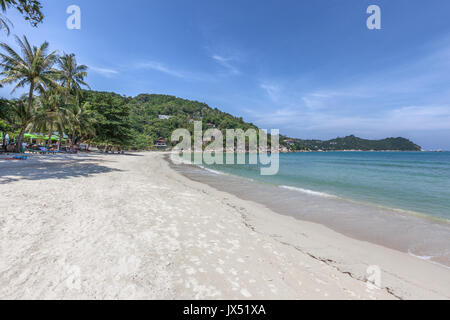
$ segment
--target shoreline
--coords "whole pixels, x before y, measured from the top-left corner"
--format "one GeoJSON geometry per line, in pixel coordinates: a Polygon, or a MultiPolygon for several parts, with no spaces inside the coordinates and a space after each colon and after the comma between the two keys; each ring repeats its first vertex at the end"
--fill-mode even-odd
{"type": "MultiPolygon", "coordinates": [[[[434,216],[428,213],[417,211],[393,207],[388,206],[371,202],[365,202],[361,200],[347,198],[335,195],[313,190],[301,188],[294,186],[273,184],[269,184],[278,188],[282,188],[291,190],[306,194],[314,195],[327,198],[339,199],[339,200],[360,205],[370,206],[376,208],[385,210],[389,210],[400,214],[409,215],[414,217],[418,217],[425,220],[436,223],[441,224],[450,224],[450,220],[449,218],[434,216]]],[[[187,165],[193,165],[210,172],[219,175],[227,175],[235,177],[241,179],[247,180],[258,183],[266,183],[263,181],[255,181],[254,179],[220,171],[205,167],[201,165],[197,165],[190,163],[184,163],[187,165]]],[[[169,162],[171,160],[165,159],[169,162]]]]}
{"type": "Polygon", "coordinates": [[[292,217],[298,220],[317,223],[353,239],[364,241],[399,251],[441,266],[450,270],[450,258],[448,254],[449,241],[447,237],[450,231],[448,221],[444,219],[401,209],[390,208],[385,206],[348,199],[306,189],[275,184],[244,176],[191,164],[186,163],[182,166],[171,164],[172,168],[192,180],[206,184],[218,190],[232,194],[245,201],[255,202],[264,206],[277,214],[292,217]]]}
{"type": "Polygon", "coordinates": [[[163,153],[145,153],[132,155],[99,155],[33,157],[29,160],[13,163],[0,162],[0,226],[1,230],[0,265],[0,299],[297,299],[450,299],[449,271],[445,268],[391,249],[347,237],[321,225],[278,214],[257,203],[241,199],[185,177],[168,166],[163,153]],[[381,289],[368,289],[367,284],[367,267],[377,264],[381,270],[381,289]]]}
{"type": "MultiPolygon", "coordinates": [[[[367,275],[364,268],[354,267],[362,264],[370,267],[370,262],[381,261],[383,275],[388,284],[383,284],[385,290],[398,299],[430,299],[426,292],[430,284],[440,286],[429,273],[438,272],[443,279],[448,278],[450,272],[447,266],[427,260],[417,256],[353,238],[333,230],[322,224],[303,220],[276,212],[257,202],[241,198],[237,196],[217,189],[205,183],[194,181],[201,185],[205,185],[220,194],[225,194],[227,198],[231,198],[239,203],[255,206],[258,212],[246,217],[252,228],[263,230],[274,237],[273,232],[280,243],[291,246],[313,258],[333,267],[352,278],[360,281],[367,282],[367,275]],[[425,292],[414,292],[406,290],[405,285],[415,287],[417,283],[422,283],[418,286],[425,292]],[[427,270],[430,266],[437,267],[434,271],[427,270]],[[412,281],[405,281],[405,277],[410,279],[412,281]],[[307,244],[301,243],[306,240],[307,244]],[[301,237],[297,237],[300,232],[301,237]],[[348,250],[353,251],[348,254],[348,250]]],[[[436,290],[437,286],[430,291],[445,291],[443,298],[450,299],[449,283],[436,290]]],[[[191,180],[180,173],[186,179],[191,180]]],[[[168,164],[170,159],[166,158],[168,164]]]]}

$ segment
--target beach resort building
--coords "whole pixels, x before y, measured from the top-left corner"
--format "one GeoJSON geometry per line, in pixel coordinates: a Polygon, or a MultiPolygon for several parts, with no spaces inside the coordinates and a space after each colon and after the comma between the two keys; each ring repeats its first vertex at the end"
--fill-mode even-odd
{"type": "Polygon", "coordinates": [[[155,147],[159,149],[165,149],[167,148],[167,144],[165,139],[161,137],[155,141],[155,147]]]}

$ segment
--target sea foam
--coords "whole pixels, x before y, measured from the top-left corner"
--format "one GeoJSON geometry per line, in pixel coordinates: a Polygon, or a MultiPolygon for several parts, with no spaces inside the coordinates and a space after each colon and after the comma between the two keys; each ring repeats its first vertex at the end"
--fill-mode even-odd
{"type": "Polygon", "coordinates": [[[303,193],[315,196],[331,198],[339,198],[335,196],[325,193],[315,191],[307,189],[299,188],[298,187],[286,186],[283,185],[279,187],[285,189],[286,189],[303,193]]]}
{"type": "Polygon", "coordinates": [[[227,174],[222,172],[207,168],[203,166],[199,165],[200,168],[211,173],[213,173],[217,175],[227,175],[227,174]]]}

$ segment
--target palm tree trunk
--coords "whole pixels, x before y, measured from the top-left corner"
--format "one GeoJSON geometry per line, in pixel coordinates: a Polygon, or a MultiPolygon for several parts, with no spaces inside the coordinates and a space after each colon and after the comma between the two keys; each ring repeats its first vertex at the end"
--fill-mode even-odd
{"type": "Polygon", "coordinates": [[[47,145],[47,147],[50,147],[51,143],[52,139],[51,141],[52,135],[52,128],[50,128],[49,133],[47,145]]]}
{"type": "Polygon", "coordinates": [[[76,134],[77,133],[73,133],[72,135],[71,146],[73,148],[75,144],[76,134]]]}
{"type": "Polygon", "coordinates": [[[21,129],[20,133],[17,139],[16,140],[16,145],[14,151],[16,153],[21,153],[22,145],[23,140],[26,128],[26,126],[22,126],[21,129]]]}
{"type": "Polygon", "coordinates": [[[58,147],[58,151],[61,150],[62,140],[63,136],[62,138],[63,133],[61,132],[59,132],[59,138],[58,147]]]}
{"type": "Polygon", "coordinates": [[[70,93],[70,83],[68,82],[66,87],[65,94],[65,103],[68,104],[70,93]]]}
{"type": "MultiPolygon", "coordinates": [[[[22,149],[22,145],[24,134],[25,134],[26,126],[22,126],[21,129],[19,136],[16,140],[15,152],[20,153],[21,149],[22,149]]],[[[28,101],[28,106],[27,111],[28,115],[31,114],[33,99],[34,86],[34,82],[33,81],[30,83],[30,87],[28,101]]]]}
{"type": "Polygon", "coordinates": [[[7,151],[6,148],[7,150],[6,140],[5,138],[7,133],[6,130],[2,130],[2,136],[3,138],[2,147],[5,152],[7,151]]]}
{"type": "Polygon", "coordinates": [[[28,102],[28,109],[27,111],[29,115],[31,113],[33,98],[34,86],[34,82],[31,82],[30,85],[29,95],[28,102]]]}

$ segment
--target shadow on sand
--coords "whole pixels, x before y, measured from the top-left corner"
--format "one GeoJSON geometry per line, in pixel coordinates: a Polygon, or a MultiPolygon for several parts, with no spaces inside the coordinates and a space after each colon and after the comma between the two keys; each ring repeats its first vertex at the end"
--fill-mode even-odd
{"type": "Polygon", "coordinates": [[[0,161],[0,184],[6,184],[22,180],[36,180],[59,179],[65,179],[79,177],[87,177],[93,175],[114,172],[121,172],[122,170],[111,168],[105,165],[109,161],[101,160],[95,157],[60,158],[57,156],[44,156],[46,157],[33,158],[29,160],[21,161],[10,161],[4,160],[0,161]]]}

